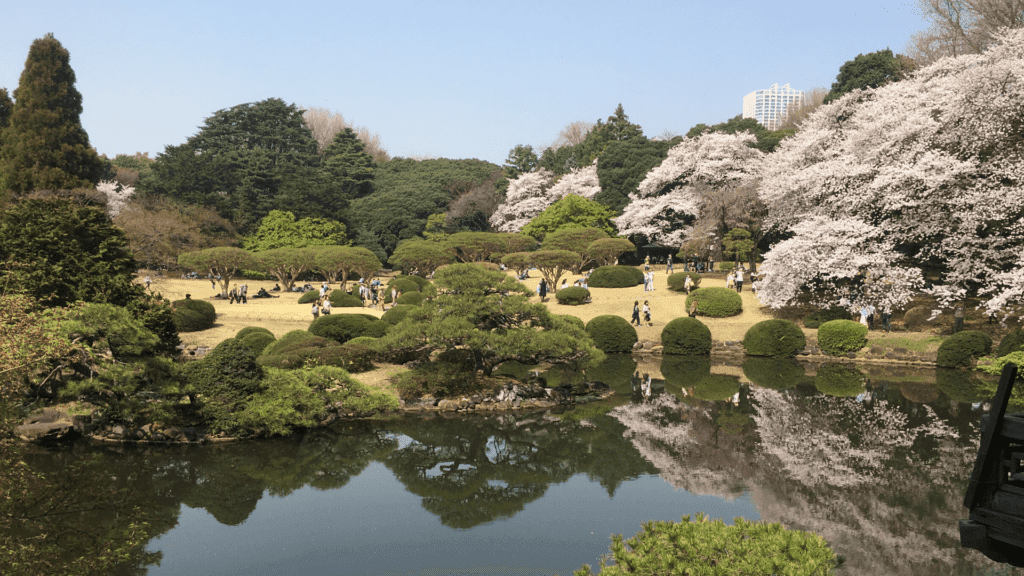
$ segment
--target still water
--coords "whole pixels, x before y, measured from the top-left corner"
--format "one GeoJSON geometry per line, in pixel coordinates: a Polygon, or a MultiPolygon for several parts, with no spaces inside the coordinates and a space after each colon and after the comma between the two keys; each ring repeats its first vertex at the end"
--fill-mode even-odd
{"type": "MultiPolygon", "coordinates": [[[[639,364],[627,357],[610,357],[606,364],[583,375],[556,370],[544,374],[550,385],[584,378],[608,382],[617,392],[612,399],[566,411],[467,417],[421,416],[347,423],[292,438],[200,447],[98,447],[112,475],[136,474],[159,534],[149,542],[148,575],[269,574],[417,575],[422,574],[569,574],[583,564],[596,565],[614,533],[635,534],[646,519],[676,520],[700,512],[731,522],[734,517],[768,520],[822,535],[847,562],[837,574],[1020,574],[959,546],[957,519],[967,516],[961,502],[977,449],[980,417],[993,384],[953,372],[919,371],[754,360],[731,366],[674,357],[655,365],[639,364]]],[[[529,368],[510,366],[512,374],[529,368]]]]}

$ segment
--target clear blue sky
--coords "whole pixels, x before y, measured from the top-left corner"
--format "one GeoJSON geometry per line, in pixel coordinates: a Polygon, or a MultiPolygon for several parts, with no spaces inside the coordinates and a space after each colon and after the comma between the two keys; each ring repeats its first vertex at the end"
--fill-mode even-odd
{"type": "Polygon", "coordinates": [[[681,135],[697,123],[715,124],[741,113],[743,95],[779,82],[800,90],[830,86],[843,63],[859,54],[888,48],[900,53],[913,33],[927,28],[912,2],[732,1],[466,1],[317,2],[55,1],[42,0],[6,6],[0,24],[0,87],[16,88],[31,42],[51,31],[70,52],[84,106],[82,121],[93,145],[106,156],[139,151],[154,155],[193,136],[201,122],[219,108],[275,97],[305,107],[325,107],[378,134],[392,156],[425,155],[448,158],[477,158],[501,164],[514,144],[548,145],[569,122],[606,119],[621,102],[630,118],[651,138],[667,131],[681,135]]]}

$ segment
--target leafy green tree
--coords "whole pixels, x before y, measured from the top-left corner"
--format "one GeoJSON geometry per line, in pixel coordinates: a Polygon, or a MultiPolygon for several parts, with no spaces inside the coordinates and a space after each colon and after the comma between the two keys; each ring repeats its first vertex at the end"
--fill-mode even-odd
{"type": "Polygon", "coordinates": [[[487,260],[492,254],[505,252],[506,243],[498,233],[482,232],[460,232],[449,236],[447,243],[448,247],[453,250],[456,258],[463,262],[482,262],[487,260]]]}
{"type": "Polygon", "coordinates": [[[560,363],[585,362],[602,357],[581,327],[551,314],[544,305],[529,303],[530,290],[504,273],[488,270],[476,264],[453,264],[435,272],[432,298],[425,301],[421,309],[410,313],[381,339],[379,347],[389,353],[442,352],[463,349],[470,351],[477,370],[488,376],[498,364],[511,360],[532,364],[543,362],[560,363]]]}
{"type": "Polygon", "coordinates": [[[853,59],[844,63],[824,100],[825,105],[832,102],[845,94],[859,89],[876,88],[891,82],[904,79],[910,72],[906,59],[899,55],[894,55],[889,48],[867,54],[860,54],[853,59]]]}
{"type": "Polygon", "coordinates": [[[612,265],[622,254],[636,250],[635,244],[624,238],[606,238],[595,239],[586,249],[586,253],[588,257],[596,261],[601,266],[605,266],[612,265]]]}
{"type": "Polygon", "coordinates": [[[265,215],[285,202],[309,211],[301,216],[317,214],[338,218],[332,190],[320,176],[320,158],[317,153],[317,143],[303,120],[301,110],[276,97],[259,102],[242,104],[218,111],[206,119],[199,132],[180,145],[167,147],[156,159],[151,177],[141,180],[139,188],[142,192],[162,195],[191,204],[216,207],[223,216],[230,218],[242,233],[250,233],[265,215]]]}
{"type": "Polygon", "coordinates": [[[615,234],[615,229],[610,219],[615,215],[610,209],[595,201],[586,199],[571,194],[562,198],[547,208],[522,229],[522,233],[543,241],[547,234],[566,228],[595,228],[603,231],[610,236],[615,234]]]}
{"type": "Polygon", "coordinates": [[[756,244],[752,239],[750,231],[740,228],[734,228],[727,233],[723,239],[723,243],[726,253],[730,254],[734,256],[734,260],[738,262],[744,260],[756,244]]]}
{"type": "Polygon", "coordinates": [[[766,153],[773,152],[786,133],[779,131],[770,131],[752,118],[743,118],[741,114],[724,122],[710,126],[703,124],[698,124],[689,130],[686,135],[687,138],[697,138],[706,131],[733,134],[746,131],[754,135],[757,143],[750,145],[766,153]]]}
{"type": "Polygon", "coordinates": [[[531,172],[537,168],[539,160],[532,146],[520,144],[511,149],[503,167],[505,176],[509,181],[524,173],[531,172]]]}
{"type": "Polygon", "coordinates": [[[546,235],[541,249],[548,250],[567,250],[575,253],[579,256],[573,266],[574,273],[578,275],[591,259],[588,248],[595,241],[609,238],[608,234],[602,230],[595,228],[563,228],[546,235]]]}
{"type": "Polygon", "coordinates": [[[326,246],[316,248],[313,269],[324,276],[330,282],[337,282],[340,275],[342,284],[341,289],[346,291],[348,277],[353,272],[364,278],[371,278],[381,269],[381,263],[375,254],[366,248],[345,246],[326,246]]]}
{"type": "Polygon", "coordinates": [[[12,101],[6,88],[0,88],[0,132],[9,125],[10,117],[13,112],[14,103],[12,101]]]}
{"type": "Polygon", "coordinates": [[[243,249],[230,247],[216,247],[198,251],[180,254],[178,260],[179,265],[193,270],[197,272],[207,272],[215,276],[221,276],[221,295],[227,295],[232,277],[243,269],[255,269],[256,263],[253,254],[243,249]]]}
{"type": "Polygon", "coordinates": [[[365,151],[365,145],[351,128],[346,127],[335,135],[331,144],[324,150],[323,159],[323,170],[329,174],[336,186],[340,188],[339,192],[352,199],[364,197],[373,192],[373,180],[375,163],[372,156],[365,151]]]}
{"type": "Polygon", "coordinates": [[[290,291],[298,277],[303,273],[316,266],[316,249],[307,247],[305,248],[277,248],[254,253],[253,257],[255,269],[273,275],[280,283],[284,291],[290,291]]]}
{"type": "Polygon", "coordinates": [[[608,207],[616,214],[620,214],[629,201],[628,193],[635,192],[649,171],[657,166],[666,158],[668,150],[682,139],[676,138],[666,141],[630,140],[609,142],[600,156],[598,163],[598,175],[602,191],[595,196],[594,200],[608,207]]]}
{"type": "MultiPolygon", "coordinates": [[[[75,87],[76,77],[69,63],[69,52],[50,34],[33,42],[14,96],[15,102],[7,127],[0,131],[0,191],[23,194],[35,189],[53,190],[95,186],[103,174],[104,164],[89,143],[88,135],[81,126],[82,96],[75,87]]],[[[0,108],[5,108],[11,100],[0,97],[0,108]]]]}
{"type": "Polygon", "coordinates": [[[124,306],[140,294],[141,289],[131,284],[137,265],[124,232],[112,224],[101,208],[81,204],[64,198],[22,200],[0,214],[0,264],[11,272],[8,287],[23,291],[47,306],[63,306],[76,301],[110,303],[124,306]]]}
{"type": "Polygon", "coordinates": [[[527,251],[534,249],[538,242],[533,238],[524,234],[516,233],[505,233],[503,232],[498,234],[503,243],[503,249],[500,253],[505,254],[527,251]]]}
{"type": "Polygon", "coordinates": [[[529,262],[540,272],[547,283],[549,291],[555,290],[561,277],[568,270],[572,269],[580,259],[579,254],[566,250],[539,250],[528,253],[529,262]]]}
{"type": "Polygon", "coordinates": [[[322,218],[310,217],[297,220],[293,213],[277,210],[273,210],[261,220],[260,225],[252,235],[244,239],[243,247],[248,250],[257,252],[279,248],[298,248],[310,246],[339,245],[346,245],[350,243],[346,236],[346,230],[344,224],[322,218]]]}
{"type": "Polygon", "coordinates": [[[416,270],[420,275],[429,276],[440,266],[454,262],[455,258],[451,251],[444,244],[427,240],[411,239],[401,242],[389,260],[390,263],[408,271],[416,270]]]}

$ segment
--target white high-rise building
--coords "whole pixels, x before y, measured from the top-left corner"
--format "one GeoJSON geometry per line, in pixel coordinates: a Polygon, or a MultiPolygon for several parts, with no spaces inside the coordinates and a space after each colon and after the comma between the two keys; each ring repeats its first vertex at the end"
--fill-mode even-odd
{"type": "Polygon", "coordinates": [[[765,90],[757,90],[746,95],[743,99],[743,118],[754,118],[767,129],[775,130],[784,118],[788,106],[795,103],[796,106],[801,106],[803,101],[803,91],[792,89],[788,83],[780,88],[777,83],[765,90]]]}

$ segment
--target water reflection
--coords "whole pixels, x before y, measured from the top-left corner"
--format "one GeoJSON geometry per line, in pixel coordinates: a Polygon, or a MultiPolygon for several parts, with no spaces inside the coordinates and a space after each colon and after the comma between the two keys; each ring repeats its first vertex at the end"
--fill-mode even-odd
{"type": "MultiPolygon", "coordinates": [[[[161,535],[175,527],[182,504],[207,511],[223,526],[240,526],[267,496],[285,497],[304,487],[345,495],[344,487],[374,463],[380,462],[442,527],[471,531],[521,514],[531,502],[542,502],[552,487],[580,475],[601,486],[611,499],[625,482],[655,473],[674,488],[730,501],[750,499],[763,519],[822,534],[847,561],[846,574],[976,574],[995,565],[977,553],[960,549],[956,521],[965,514],[960,504],[977,447],[978,424],[987,383],[964,372],[924,372],[749,358],[737,365],[714,364],[707,358],[668,357],[658,363],[611,355],[606,362],[581,374],[526,366],[507,366],[505,371],[567,386],[586,380],[605,382],[618,392],[610,401],[578,407],[562,414],[511,414],[494,417],[416,417],[348,423],[286,439],[205,447],[105,447],[103,465],[114,478],[146,478],[136,487],[161,535]]],[[[32,466],[55,469],[73,453],[36,453],[32,466]]],[[[125,567],[125,573],[146,571],[142,567],[125,567]]]]}

